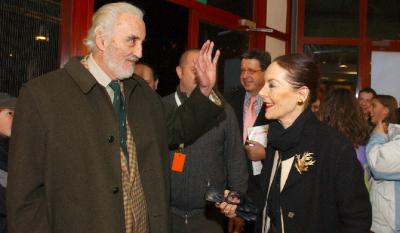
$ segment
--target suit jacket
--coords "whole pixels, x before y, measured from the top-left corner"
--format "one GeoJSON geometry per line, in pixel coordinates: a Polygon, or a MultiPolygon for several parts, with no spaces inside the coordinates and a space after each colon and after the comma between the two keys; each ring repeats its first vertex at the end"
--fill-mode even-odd
{"type": "MultiPolygon", "coordinates": [[[[314,165],[308,167],[308,171],[304,171],[300,174],[295,166],[296,158],[295,158],[280,196],[280,201],[283,218],[285,233],[351,233],[368,233],[371,225],[371,206],[368,192],[365,186],[363,176],[363,170],[357,158],[353,145],[334,129],[317,120],[313,113],[308,108],[304,125],[299,135],[296,146],[292,149],[297,154],[301,155],[305,152],[310,152],[315,161],[314,165]]],[[[273,164],[275,150],[272,145],[267,145],[267,154],[261,176],[262,191],[264,199],[259,206],[262,211],[264,207],[273,164]]],[[[256,232],[261,232],[262,215],[260,215],[256,232]]]]}
{"type": "MultiPolygon", "coordinates": [[[[243,132],[243,106],[246,92],[244,88],[240,87],[233,90],[225,95],[226,100],[230,103],[234,110],[239,123],[239,127],[242,136],[243,132]]],[[[260,181],[258,182],[259,176],[253,176],[252,161],[247,158],[247,165],[249,174],[248,185],[248,192],[251,196],[252,200],[258,203],[261,203],[263,199],[261,192],[258,191],[261,190],[260,181]]],[[[264,125],[270,123],[265,117],[265,105],[263,105],[255,121],[254,126],[264,125]]]]}
{"type": "MultiPolygon", "coordinates": [[[[21,90],[14,121],[10,150],[8,194],[7,198],[9,233],[112,233],[120,233],[125,231],[121,173],[118,121],[110,99],[106,91],[82,65],[79,58],[72,58],[65,67],[28,82],[21,90]]],[[[166,233],[170,231],[169,214],[169,174],[167,133],[172,142],[193,141],[207,129],[206,125],[224,110],[212,103],[196,89],[188,104],[179,109],[176,113],[163,105],[159,96],[140,78],[124,79],[124,88],[127,119],[131,128],[136,146],[138,165],[148,209],[150,228],[151,233],[166,233]]]]}

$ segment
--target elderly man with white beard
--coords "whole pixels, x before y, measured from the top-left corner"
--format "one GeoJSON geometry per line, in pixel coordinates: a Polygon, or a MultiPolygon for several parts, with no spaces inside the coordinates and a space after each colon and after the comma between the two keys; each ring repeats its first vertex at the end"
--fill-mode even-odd
{"type": "Polygon", "coordinates": [[[119,233],[166,233],[170,231],[169,196],[169,175],[168,144],[190,143],[207,131],[209,123],[218,118],[224,111],[218,98],[209,99],[216,79],[216,65],[219,55],[219,50],[212,58],[213,42],[207,41],[203,46],[195,65],[196,78],[199,84],[185,104],[175,111],[163,104],[160,97],[148,87],[145,81],[139,78],[132,78],[134,64],[142,57],[142,44],[146,35],[142,11],[128,3],[112,3],[103,6],[94,14],[92,24],[85,42],[90,52],[86,57],[74,57],[62,68],[30,81],[21,90],[17,106],[10,149],[9,176],[7,203],[10,233],[70,233],[74,232],[119,233]]]}

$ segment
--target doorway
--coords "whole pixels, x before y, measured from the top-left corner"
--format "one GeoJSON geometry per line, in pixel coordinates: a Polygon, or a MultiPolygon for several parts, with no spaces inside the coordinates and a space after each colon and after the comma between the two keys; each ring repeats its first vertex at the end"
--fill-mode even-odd
{"type": "MultiPolygon", "coordinates": [[[[180,55],[184,52],[187,47],[188,21],[188,9],[184,7],[162,0],[154,0],[150,1],[146,0],[131,0],[129,2],[142,9],[144,13],[144,20],[146,24],[146,39],[143,46],[143,56],[140,60],[152,66],[155,70],[159,78],[159,83],[157,91],[162,97],[175,91],[178,84],[179,80],[175,72],[175,68],[179,61],[180,55]]],[[[116,1],[104,0],[94,0],[94,12],[103,5],[116,1]]]]}

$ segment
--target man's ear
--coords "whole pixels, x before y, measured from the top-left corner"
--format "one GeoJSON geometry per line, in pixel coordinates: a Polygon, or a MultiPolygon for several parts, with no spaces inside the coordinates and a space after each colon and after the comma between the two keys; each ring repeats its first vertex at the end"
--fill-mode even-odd
{"type": "Polygon", "coordinates": [[[100,51],[104,51],[106,47],[105,45],[105,41],[104,37],[100,32],[96,32],[95,37],[95,41],[97,50],[100,51]]]}
{"type": "Polygon", "coordinates": [[[157,79],[155,82],[155,89],[159,88],[158,87],[158,84],[159,80],[157,79]]]}
{"type": "Polygon", "coordinates": [[[305,86],[303,86],[298,89],[299,100],[303,101],[305,103],[307,100],[309,96],[310,92],[309,88],[305,86]]]}
{"type": "Polygon", "coordinates": [[[179,66],[176,67],[176,72],[180,80],[181,78],[182,80],[182,68],[179,66]]]}

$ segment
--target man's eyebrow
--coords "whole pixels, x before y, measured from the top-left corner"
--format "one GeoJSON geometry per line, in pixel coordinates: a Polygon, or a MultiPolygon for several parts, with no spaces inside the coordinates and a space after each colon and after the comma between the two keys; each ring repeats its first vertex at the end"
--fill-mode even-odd
{"type": "Polygon", "coordinates": [[[141,38],[139,36],[135,35],[132,35],[128,36],[128,39],[131,40],[138,40],[141,38]]]}

